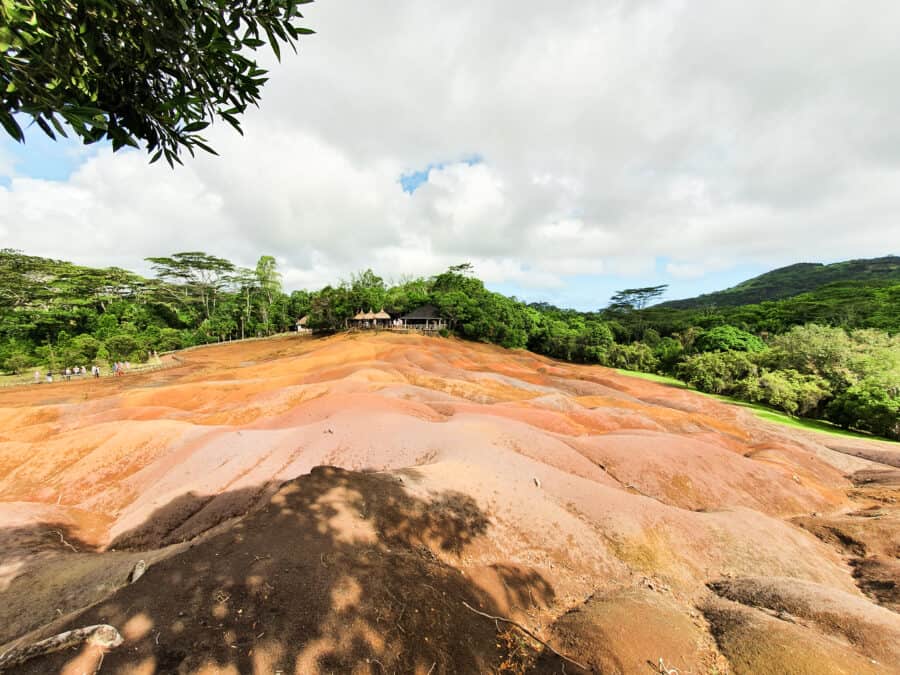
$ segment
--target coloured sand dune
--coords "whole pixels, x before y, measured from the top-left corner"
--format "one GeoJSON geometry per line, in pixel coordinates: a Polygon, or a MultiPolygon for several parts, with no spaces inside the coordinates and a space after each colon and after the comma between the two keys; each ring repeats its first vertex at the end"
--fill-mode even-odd
{"type": "MultiPolygon", "coordinates": [[[[34,385],[0,392],[0,645],[17,647],[72,628],[110,623],[125,640],[102,657],[104,673],[504,672],[695,672],[898,672],[900,518],[897,444],[823,436],[767,423],[736,406],[600,368],[560,363],[524,352],[452,340],[409,335],[365,334],[252,341],[186,351],[161,371],[85,382],[34,385]],[[148,566],[141,579],[127,583],[139,559],[148,566]]],[[[89,644],[28,661],[9,672],[94,672],[104,650],[89,644]]]]}

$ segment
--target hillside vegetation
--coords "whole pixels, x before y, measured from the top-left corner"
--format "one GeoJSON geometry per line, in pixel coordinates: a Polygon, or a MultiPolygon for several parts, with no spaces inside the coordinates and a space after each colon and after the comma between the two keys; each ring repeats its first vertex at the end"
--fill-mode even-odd
{"type": "Polygon", "coordinates": [[[900,256],[885,256],[880,258],[845,261],[826,265],[819,263],[799,263],[776,269],[745,281],[731,288],[692,298],[665,302],[661,306],[680,309],[693,309],[705,307],[732,307],[788,298],[817,290],[827,285],[876,286],[900,285],[900,256]]]}
{"type": "MultiPolygon", "coordinates": [[[[239,338],[268,335],[290,329],[298,317],[307,316],[309,327],[323,331],[341,330],[357,311],[383,308],[395,317],[426,303],[434,304],[447,321],[450,332],[467,339],[527,350],[563,360],[675,376],[700,390],[772,406],[790,414],[829,420],[842,426],[897,439],[900,434],[900,284],[886,285],[883,276],[870,278],[861,260],[843,270],[862,270],[860,279],[846,279],[791,298],[738,307],[675,309],[664,305],[642,308],[646,297],[622,292],[607,309],[587,313],[524,302],[489,291],[464,264],[432,277],[410,279],[391,285],[368,269],[335,286],[284,293],[274,258],[262,255],[255,269],[241,269],[229,261],[199,251],[149,259],[157,276],[151,280],[121,269],[94,269],[2,250],[0,262],[0,363],[10,372],[108,364],[118,360],[143,361],[150,353],[239,338]]],[[[872,268],[884,268],[883,257],[872,268]]]]}

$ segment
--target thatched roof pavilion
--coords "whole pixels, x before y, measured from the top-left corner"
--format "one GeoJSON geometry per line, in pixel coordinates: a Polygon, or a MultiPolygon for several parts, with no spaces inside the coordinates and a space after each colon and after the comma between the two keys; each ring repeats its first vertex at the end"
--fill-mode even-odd
{"type": "Polygon", "coordinates": [[[349,320],[351,324],[358,328],[374,328],[387,325],[391,322],[391,316],[382,310],[376,314],[371,309],[367,312],[359,312],[349,320]]]}
{"type": "Polygon", "coordinates": [[[439,330],[446,327],[446,321],[441,315],[437,307],[431,304],[425,304],[413,310],[400,318],[404,326],[420,330],[431,331],[439,330]]]}

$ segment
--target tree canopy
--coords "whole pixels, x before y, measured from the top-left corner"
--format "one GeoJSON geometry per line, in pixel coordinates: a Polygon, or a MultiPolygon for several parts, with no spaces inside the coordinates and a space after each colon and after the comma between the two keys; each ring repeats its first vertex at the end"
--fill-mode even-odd
{"type": "Polygon", "coordinates": [[[150,0],[130,1],[84,0],[3,0],[0,4],[0,123],[13,138],[24,142],[24,135],[15,114],[28,115],[49,137],[66,136],[66,127],[88,144],[108,138],[114,150],[144,143],[154,162],[163,156],[172,166],[183,148],[193,154],[196,147],[214,153],[201,132],[217,118],[241,131],[239,116],[250,105],[258,104],[266,73],[250,55],[267,43],[280,59],[282,43],[295,49],[300,35],[314,32],[300,25],[298,7],[313,0],[150,0]]]}
{"type": "Polygon", "coordinates": [[[652,301],[662,296],[668,287],[666,284],[655,286],[625,289],[617,292],[612,296],[609,302],[608,309],[615,310],[639,310],[643,309],[652,301]]]}

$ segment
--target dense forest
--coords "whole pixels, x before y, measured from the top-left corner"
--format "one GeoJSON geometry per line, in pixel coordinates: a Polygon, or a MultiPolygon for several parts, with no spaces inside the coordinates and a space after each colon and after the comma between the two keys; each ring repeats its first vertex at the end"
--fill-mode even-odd
{"type": "Polygon", "coordinates": [[[0,253],[0,364],[7,372],[109,364],[113,360],[144,361],[151,351],[168,351],[199,344],[273,334],[291,329],[299,317],[306,315],[309,327],[323,331],[339,330],[356,311],[383,308],[392,315],[405,313],[425,303],[434,303],[458,337],[529,350],[560,359],[675,376],[699,390],[766,404],[792,414],[829,420],[846,427],[900,439],[900,285],[895,258],[876,259],[877,265],[855,265],[862,273],[827,277],[823,283],[797,281],[804,271],[820,275],[819,266],[785,268],[794,276],[799,294],[756,303],[717,306],[708,302],[650,304],[664,293],[665,286],[622,290],[595,312],[579,312],[541,303],[527,304],[488,290],[465,264],[428,278],[409,278],[390,285],[369,269],[335,286],[284,293],[275,258],[262,255],[254,269],[241,268],[227,260],[201,252],[186,252],[148,259],[155,276],[149,279],[119,268],[95,269],[2,249],[0,253]]]}

